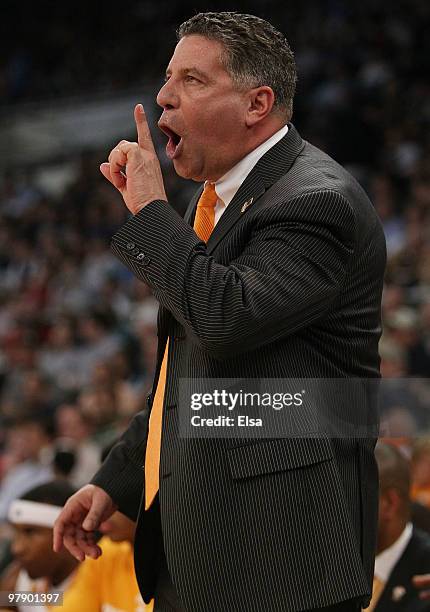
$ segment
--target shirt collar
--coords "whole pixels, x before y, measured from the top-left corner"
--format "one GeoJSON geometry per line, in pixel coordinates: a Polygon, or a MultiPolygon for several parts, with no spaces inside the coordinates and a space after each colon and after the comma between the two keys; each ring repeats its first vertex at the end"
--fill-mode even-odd
{"type": "Polygon", "coordinates": [[[239,188],[261,157],[287,134],[289,125],[285,125],[268,139],[247,155],[241,160],[215,183],[215,188],[219,199],[225,207],[230,203],[239,188]]]}
{"type": "Polygon", "coordinates": [[[375,563],[375,574],[383,583],[387,583],[393,569],[403,554],[412,536],[413,526],[411,522],[409,522],[398,539],[393,544],[378,555],[376,556],[375,563]]]}

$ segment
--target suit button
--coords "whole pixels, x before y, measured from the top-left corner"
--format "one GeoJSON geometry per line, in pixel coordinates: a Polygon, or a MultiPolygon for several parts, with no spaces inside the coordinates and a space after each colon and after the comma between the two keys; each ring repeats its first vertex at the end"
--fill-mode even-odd
{"type": "Polygon", "coordinates": [[[150,258],[146,256],[142,253],[142,257],[138,256],[137,258],[140,262],[140,265],[144,267],[146,267],[150,264],[151,260],[150,258]]]}
{"type": "Polygon", "coordinates": [[[165,473],[161,475],[163,476],[161,476],[163,480],[164,480],[170,477],[171,476],[171,472],[167,472],[165,473]]]}
{"type": "Polygon", "coordinates": [[[140,252],[139,248],[135,247],[134,249],[133,247],[132,254],[134,255],[138,255],[140,252]]]}
{"type": "Polygon", "coordinates": [[[135,246],[136,246],[134,242],[128,242],[126,245],[127,250],[131,250],[135,248],[135,246]]]}
{"type": "Polygon", "coordinates": [[[136,259],[140,261],[144,259],[145,259],[145,254],[142,252],[141,252],[137,255],[136,259]]]}

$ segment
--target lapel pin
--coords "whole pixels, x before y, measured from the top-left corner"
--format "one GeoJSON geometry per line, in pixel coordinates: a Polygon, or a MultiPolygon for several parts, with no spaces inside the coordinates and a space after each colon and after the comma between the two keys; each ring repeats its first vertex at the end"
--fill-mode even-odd
{"type": "Polygon", "coordinates": [[[242,207],[241,209],[241,213],[244,213],[247,209],[253,202],[254,197],[251,197],[251,199],[245,202],[242,207]]]}
{"type": "Polygon", "coordinates": [[[402,586],[397,586],[393,588],[392,595],[392,601],[397,602],[401,600],[404,596],[406,593],[406,589],[402,586]]]}

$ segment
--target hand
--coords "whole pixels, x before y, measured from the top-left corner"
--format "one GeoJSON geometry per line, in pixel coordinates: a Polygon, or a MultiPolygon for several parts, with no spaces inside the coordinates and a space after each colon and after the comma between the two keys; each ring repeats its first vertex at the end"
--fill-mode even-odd
{"type": "Polygon", "coordinates": [[[423,590],[426,589],[430,589],[430,574],[423,575],[418,575],[414,576],[412,580],[415,587],[420,590],[420,599],[426,600],[430,600],[430,590],[423,590]]]}
{"type": "Polygon", "coordinates": [[[83,487],[68,499],[62,511],[54,524],[53,539],[53,548],[55,552],[60,552],[64,544],[70,553],[79,561],[83,561],[87,555],[96,560],[102,553],[101,548],[96,544],[94,531],[98,529],[117,509],[111,497],[101,488],[91,484],[83,487]]]}
{"type": "Polygon", "coordinates": [[[112,150],[109,156],[109,161],[101,164],[100,169],[102,173],[120,192],[128,209],[134,214],[138,213],[145,205],[155,200],[167,200],[159,161],[153,143],[142,104],[137,104],[134,110],[134,116],[137,128],[138,142],[130,142],[123,140],[112,150]],[[126,178],[121,172],[126,166],[126,178]]]}

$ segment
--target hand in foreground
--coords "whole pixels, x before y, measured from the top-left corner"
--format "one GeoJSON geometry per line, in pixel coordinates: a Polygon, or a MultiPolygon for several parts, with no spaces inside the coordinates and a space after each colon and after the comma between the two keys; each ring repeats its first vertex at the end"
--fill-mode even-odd
{"type": "Polygon", "coordinates": [[[118,509],[111,498],[102,488],[90,484],[83,487],[68,499],[61,513],[55,522],[53,533],[53,550],[58,553],[64,545],[73,556],[79,561],[83,561],[87,555],[96,560],[102,553],[101,548],[96,544],[94,532],[118,509]]]}
{"type": "Polygon", "coordinates": [[[420,590],[420,599],[426,600],[430,600],[430,574],[423,575],[417,575],[413,577],[413,584],[416,588],[420,590]]]}
{"type": "Polygon", "coordinates": [[[109,156],[109,161],[101,164],[100,169],[102,173],[120,192],[128,209],[134,214],[138,213],[145,205],[154,200],[167,200],[159,161],[153,143],[142,104],[137,104],[134,110],[134,116],[137,128],[138,142],[131,142],[123,140],[112,150],[109,156]],[[126,178],[123,173],[126,166],[126,178]]]}

